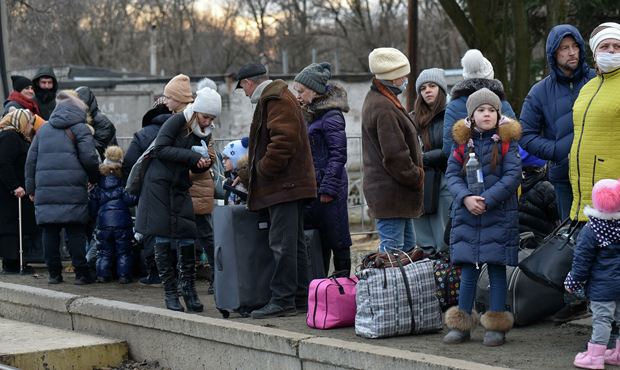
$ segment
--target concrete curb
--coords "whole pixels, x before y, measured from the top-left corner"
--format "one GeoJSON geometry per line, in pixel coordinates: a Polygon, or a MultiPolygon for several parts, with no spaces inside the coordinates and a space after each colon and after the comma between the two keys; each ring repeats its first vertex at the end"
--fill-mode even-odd
{"type": "Polygon", "coordinates": [[[490,370],[499,368],[466,361],[355,342],[350,342],[226,320],[176,312],[158,308],[96,298],[80,296],[21,285],[0,282],[0,316],[9,319],[33,323],[124,340],[129,344],[130,357],[137,360],[146,359],[159,361],[161,365],[177,369],[205,369],[220,368],[255,369],[259,363],[261,368],[270,369],[366,369],[479,369],[490,370]]]}

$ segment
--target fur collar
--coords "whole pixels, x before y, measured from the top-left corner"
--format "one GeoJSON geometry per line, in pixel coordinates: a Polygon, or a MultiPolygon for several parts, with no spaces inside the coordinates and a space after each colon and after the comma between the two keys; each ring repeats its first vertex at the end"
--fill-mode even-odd
{"type": "Polygon", "coordinates": [[[605,213],[595,209],[595,208],[586,205],[584,208],[584,213],[588,218],[592,218],[592,217],[600,219],[609,220],[620,220],[620,212],[612,213],[605,213]]]}
{"type": "Polygon", "coordinates": [[[492,79],[487,79],[476,78],[464,80],[456,84],[452,89],[450,94],[452,100],[454,100],[464,96],[468,96],[482,88],[487,88],[499,96],[500,100],[506,100],[506,96],[504,90],[502,82],[498,80],[492,79]]]}
{"type": "MultiPolygon", "coordinates": [[[[502,116],[498,130],[498,134],[502,142],[503,141],[517,141],[521,136],[521,126],[519,122],[506,116],[502,116]]],[[[471,130],[465,119],[461,119],[454,124],[452,132],[455,143],[459,145],[466,144],[471,137],[471,130]]]]}
{"type": "Polygon", "coordinates": [[[348,103],[347,92],[341,85],[335,84],[331,84],[327,92],[323,95],[318,97],[307,106],[304,109],[304,115],[308,123],[313,122],[318,117],[320,117],[330,110],[338,109],[344,113],[348,112],[350,108],[348,103]]]}

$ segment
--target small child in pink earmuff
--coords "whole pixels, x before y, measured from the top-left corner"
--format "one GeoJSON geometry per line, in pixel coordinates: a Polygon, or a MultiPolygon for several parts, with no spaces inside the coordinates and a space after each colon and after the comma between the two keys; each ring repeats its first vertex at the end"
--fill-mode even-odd
{"type": "Polygon", "coordinates": [[[580,233],[576,243],[571,271],[565,281],[565,288],[570,294],[583,288],[590,303],[590,308],[592,312],[592,335],[586,351],[577,354],[574,361],[576,367],[588,369],[604,369],[604,364],[615,365],[620,365],[620,340],[616,339],[614,349],[606,349],[611,335],[611,328],[614,321],[620,324],[620,180],[605,179],[597,182],[592,189],[592,207],[586,206],[583,213],[590,219],[580,233]]]}

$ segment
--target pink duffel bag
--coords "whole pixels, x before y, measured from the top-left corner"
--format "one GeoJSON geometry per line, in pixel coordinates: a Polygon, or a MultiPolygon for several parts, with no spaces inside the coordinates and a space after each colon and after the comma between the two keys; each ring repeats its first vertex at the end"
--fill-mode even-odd
{"type": "Polygon", "coordinates": [[[355,297],[356,291],[356,285],[359,280],[355,277],[331,277],[323,279],[316,279],[312,280],[309,287],[308,298],[307,325],[312,328],[321,329],[328,329],[342,327],[351,327],[355,325],[356,303],[355,297]]]}

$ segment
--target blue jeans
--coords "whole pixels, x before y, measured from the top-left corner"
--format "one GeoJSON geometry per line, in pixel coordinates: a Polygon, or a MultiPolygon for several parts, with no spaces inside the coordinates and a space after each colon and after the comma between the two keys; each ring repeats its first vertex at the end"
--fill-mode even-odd
{"type": "MultiPolygon", "coordinates": [[[[488,264],[488,269],[490,286],[489,299],[489,311],[500,312],[505,311],[505,305],[507,289],[506,270],[506,265],[488,264]]],[[[462,264],[461,277],[459,292],[459,309],[471,314],[475,298],[476,290],[476,284],[478,280],[480,269],[477,269],[475,265],[471,264],[462,264]]]]}
{"type": "Polygon", "coordinates": [[[556,196],[556,202],[558,210],[561,220],[565,220],[566,218],[570,216],[570,212],[572,204],[573,196],[572,190],[570,182],[555,182],[553,184],[556,196]]]}
{"type": "Polygon", "coordinates": [[[379,251],[383,252],[395,249],[407,251],[415,247],[416,239],[413,223],[413,219],[407,218],[376,218],[376,227],[380,240],[379,251]]]}

